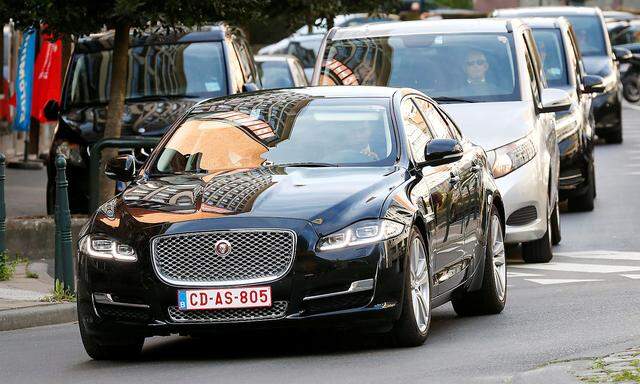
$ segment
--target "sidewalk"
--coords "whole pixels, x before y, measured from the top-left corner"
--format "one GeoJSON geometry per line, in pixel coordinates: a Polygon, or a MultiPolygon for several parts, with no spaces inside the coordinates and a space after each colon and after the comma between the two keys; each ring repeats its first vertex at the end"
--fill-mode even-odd
{"type": "Polygon", "coordinates": [[[54,283],[50,273],[51,266],[46,262],[21,263],[17,265],[13,278],[7,281],[0,281],[0,331],[24,328],[75,321],[75,303],[52,303],[42,302],[43,298],[51,293],[54,283]]]}

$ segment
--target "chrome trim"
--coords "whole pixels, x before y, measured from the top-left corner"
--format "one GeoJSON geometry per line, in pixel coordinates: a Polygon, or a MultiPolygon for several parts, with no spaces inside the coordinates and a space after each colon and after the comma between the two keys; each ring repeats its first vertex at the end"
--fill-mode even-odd
{"type": "Polygon", "coordinates": [[[92,297],[94,304],[109,305],[132,308],[149,309],[150,307],[149,305],[143,304],[128,303],[115,301],[112,297],[112,295],[108,293],[93,293],[92,297]]]}
{"type": "Polygon", "coordinates": [[[167,235],[160,235],[151,239],[151,260],[155,274],[162,282],[175,287],[224,287],[238,285],[244,285],[274,282],[286,276],[291,270],[294,264],[297,245],[297,235],[295,231],[289,229],[275,228],[246,228],[244,229],[235,229],[223,230],[190,232],[167,235]],[[210,282],[206,281],[200,282],[188,282],[167,278],[161,275],[155,258],[156,244],[159,240],[166,238],[173,237],[189,236],[207,234],[226,232],[258,232],[260,231],[287,232],[292,235],[292,250],[291,261],[287,269],[279,275],[261,278],[237,280],[230,280],[222,282],[210,282]]]}
{"type": "Polygon", "coordinates": [[[303,300],[304,301],[319,299],[328,297],[332,297],[342,295],[371,290],[374,288],[374,279],[368,279],[362,280],[352,282],[350,286],[347,290],[343,291],[304,297],[303,300]]]}

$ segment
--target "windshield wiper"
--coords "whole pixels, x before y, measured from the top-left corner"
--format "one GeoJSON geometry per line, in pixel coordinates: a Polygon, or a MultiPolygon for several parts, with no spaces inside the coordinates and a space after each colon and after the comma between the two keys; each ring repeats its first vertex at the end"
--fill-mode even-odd
{"type": "Polygon", "coordinates": [[[267,164],[265,164],[269,166],[290,167],[339,167],[339,165],[334,163],[314,162],[293,162],[291,163],[267,164]]]}
{"type": "Polygon", "coordinates": [[[449,97],[445,96],[441,96],[439,97],[434,97],[433,99],[439,102],[454,102],[469,103],[473,103],[477,101],[461,98],[449,97]]]}

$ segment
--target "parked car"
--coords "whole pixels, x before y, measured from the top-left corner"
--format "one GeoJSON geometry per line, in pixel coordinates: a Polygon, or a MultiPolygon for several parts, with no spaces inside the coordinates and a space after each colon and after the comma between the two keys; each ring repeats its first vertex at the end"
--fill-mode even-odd
{"type": "Polygon", "coordinates": [[[614,48],[627,49],[632,52],[632,56],[627,62],[621,63],[619,68],[623,87],[623,95],[625,99],[631,103],[635,103],[640,102],[640,20],[632,20],[630,21],[607,22],[607,27],[611,42],[614,48]]]}
{"type": "Polygon", "coordinates": [[[505,254],[503,242],[504,208],[483,150],[467,140],[435,102],[416,90],[375,87],[319,87],[262,91],[201,102],[175,124],[140,170],[130,154],[109,161],[106,174],[131,183],[125,191],[97,211],[79,236],[77,298],[80,333],[87,353],[95,359],[123,359],[141,351],[145,336],[296,326],[336,326],[360,329],[390,329],[400,346],[422,345],[428,335],[432,309],[450,300],[459,315],[494,314],[503,310],[507,295],[505,254]]]}
{"type": "Polygon", "coordinates": [[[593,99],[592,105],[596,126],[596,134],[604,139],[609,143],[621,143],[623,139],[622,109],[621,105],[622,93],[622,86],[619,71],[619,62],[630,59],[630,52],[624,49],[612,48],[602,12],[599,8],[561,6],[563,7],[540,7],[505,9],[495,10],[493,16],[502,18],[525,17],[566,17],[571,23],[576,33],[585,68],[588,74],[600,76],[604,79],[605,90],[593,99]]]}
{"type": "Polygon", "coordinates": [[[301,63],[295,56],[289,55],[258,55],[254,57],[262,82],[262,89],[300,87],[307,86],[308,82],[301,63]]]}
{"type": "Polygon", "coordinates": [[[556,132],[560,153],[559,200],[568,200],[569,209],[573,211],[589,211],[593,210],[596,193],[595,170],[593,153],[594,141],[594,120],[591,111],[592,94],[597,94],[604,90],[602,77],[594,75],[587,75],[584,70],[576,36],[569,21],[564,17],[555,19],[549,18],[537,18],[523,19],[531,28],[540,55],[548,86],[565,90],[571,97],[571,107],[568,111],[556,112],[556,132]]]}
{"type": "MultiPolygon", "coordinates": [[[[176,32],[169,34],[148,33],[131,36],[129,54],[129,70],[124,111],[122,118],[122,136],[161,136],[171,124],[198,101],[206,98],[256,90],[261,84],[250,48],[240,29],[222,24],[195,31],[176,32]]],[[[47,168],[47,211],[52,214],[55,200],[55,166],[53,160],[57,154],[63,154],[67,159],[67,172],[70,207],[72,213],[84,213],[88,212],[89,188],[89,152],[92,145],[102,138],[106,121],[106,109],[109,99],[111,58],[113,43],[113,31],[81,39],[75,46],[64,82],[60,106],[52,100],[45,109],[49,117],[59,121],[53,138],[47,168]]],[[[140,161],[145,160],[147,151],[140,151],[136,153],[140,161]]]]}
{"type": "Polygon", "coordinates": [[[563,89],[547,88],[542,66],[530,28],[517,20],[477,19],[467,20],[417,21],[335,29],[328,33],[314,74],[313,85],[379,85],[412,87],[424,92],[439,102],[471,140],[487,150],[492,171],[504,199],[507,243],[522,243],[522,255],[525,262],[546,262],[552,259],[552,243],[560,242],[560,226],[558,210],[558,183],[559,159],[553,112],[570,109],[571,98],[563,89]]]}

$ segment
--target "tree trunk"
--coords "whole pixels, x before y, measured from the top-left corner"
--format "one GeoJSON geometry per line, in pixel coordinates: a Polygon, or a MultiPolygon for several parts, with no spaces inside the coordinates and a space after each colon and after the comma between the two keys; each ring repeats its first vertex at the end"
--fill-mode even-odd
{"type": "MultiPolygon", "coordinates": [[[[104,133],[104,138],[117,138],[121,136],[121,127],[126,89],[128,59],[129,37],[130,27],[128,23],[118,22],[115,26],[114,46],[112,60],[112,66],[110,84],[110,99],[107,108],[107,112],[106,123],[104,133]]],[[[105,202],[114,195],[115,187],[115,182],[107,178],[102,171],[104,170],[103,164],[117,155],[117,149],[105,149],[102,154],[101,168],[99,184],[99,194],[98,199],[100,204],[105,202]]]]}
{"type": "Polygon", "coordinates": [[[330,14],[326,17],[327,29],[328,30],[329,30],[334,27],[334,20],[335,16],[334,14],[330,14]]]}

